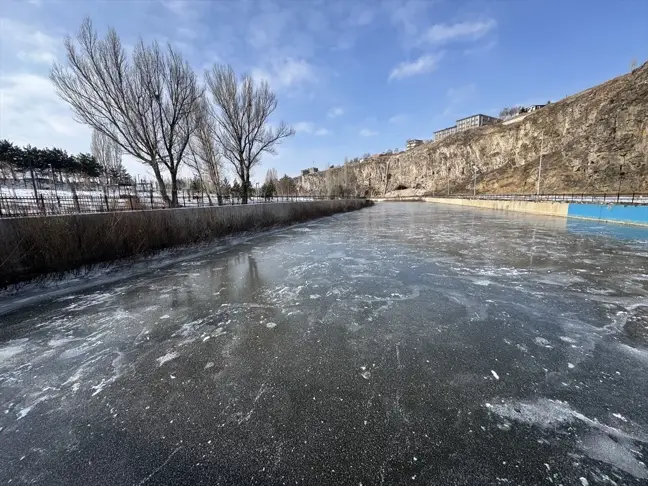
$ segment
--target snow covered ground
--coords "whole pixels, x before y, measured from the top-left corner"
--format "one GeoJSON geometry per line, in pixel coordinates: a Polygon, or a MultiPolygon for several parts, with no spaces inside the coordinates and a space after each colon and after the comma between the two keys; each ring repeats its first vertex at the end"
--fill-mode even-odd
{"type": "Polygon", "coordinates": [[[303,482],[309,484],[647,484],[648,472],[648,230],[440,205],[386,204],[277,231],[209,256],[204,255],[98,287],[66,295],[0,317],[0,450],[4,451],[0,482],[136,484],[151,476],[159,483],[266,484],[303,482]]]}

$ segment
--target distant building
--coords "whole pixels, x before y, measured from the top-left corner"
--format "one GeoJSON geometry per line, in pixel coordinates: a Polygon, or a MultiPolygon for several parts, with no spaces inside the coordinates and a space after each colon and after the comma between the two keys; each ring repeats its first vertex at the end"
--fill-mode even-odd
{"type": "Polygon", "coordinates": [[[312,168],[302,169],[301,172],[302,176],[318,172],[318,168],[314,167],[310,167],[312,168]]]}
{"type": "Polygon", "coordinates": [[[447,137],[457,132],[457,126],[453,126],[434,132],[434,140],[437,141],[447,137]]]}
{"type": "Polygon", "coordinates": [[[409,150],[424,143],[423,140],[417,139],[408,139],[406,145],[406,150],[409,150]]]}
{"type": "Polygon", "coordinates": [[[458,120],[456,125],[457,131],[462,131],[495,123],[500,122],[499,118],[489,116],[481,114],[477,114],[458,120]]]}
{"type": "Polygon", "coordinates": [[[526,113],[527,112],[532,112],[542,108],[547,105],[531,105],[525,108],[526,113]]]}
{"type": "Polygon", "coordinates": [[[461,119],[457,120],[456,125],[434,132],[434,140],[437,141],[445,138],[457,132],[495,123],[502,121],[498,118],[481,114],[477,114],[461,119]]]}

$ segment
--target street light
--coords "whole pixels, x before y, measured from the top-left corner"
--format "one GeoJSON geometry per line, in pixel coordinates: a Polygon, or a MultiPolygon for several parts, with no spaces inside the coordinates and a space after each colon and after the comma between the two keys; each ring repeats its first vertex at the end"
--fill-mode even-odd
{"type": "Polygon", "coordinates": [[[537,196],[540,196],[541,178],[542,162],[543,148],[544,132],[542,132],[541,139],[540,153],[539,164],[538,172],[537,185],[537,196]]]}
{"type": "MultiPolygon", "coordinates": [[[[623,164],[624,163],[620,164],[619,175],[618,187],[617,198],[617,203],[618,203],[620,199],[620,195],[621,183],[623,178],[625,174],[623,171],[623,164]]],[[[622,156],[623,162],[626,156],[622,156]]]]}

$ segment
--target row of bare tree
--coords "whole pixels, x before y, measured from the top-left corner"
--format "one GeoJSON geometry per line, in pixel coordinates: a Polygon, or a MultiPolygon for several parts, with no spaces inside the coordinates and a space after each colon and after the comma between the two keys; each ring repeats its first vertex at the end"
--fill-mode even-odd
{"type": "Polygon", "coordinates": [[[181,54],[169,45],[162,49],[156,41],[147,46],[141,38],[131,53],[127,53],[116,31],[111,28],[103,39],[99,37],[90,19],[85,19],[74,41],[69,35],[65,40],[66,64],[55,63],[50,72],[50,77],[60,97],[70,105],[78,121],[88,125],[113,146],[107,153],[125,152],[152,168],[162,195],[169,206],[178,206],[177,187],[178,171],[184,163],[195,172],[206,189],[212,189],[220,196],[223,173],[223,159],[231,164],[240,181],[242,201],[247,202],[251,170],[260,163],[263,153],[274,153],[276,145],[294,133],[294,129],[282,122],[272,128],[268,122],[277,106],[277,99],[266,82],[255,83],[249,75],[238,77],[229,65],[216,65],[205,73],[206,88],[201,87],[197,75],[181,54]],[[165,182],[164,173],[168,173],[171,196],[165,182]]]}

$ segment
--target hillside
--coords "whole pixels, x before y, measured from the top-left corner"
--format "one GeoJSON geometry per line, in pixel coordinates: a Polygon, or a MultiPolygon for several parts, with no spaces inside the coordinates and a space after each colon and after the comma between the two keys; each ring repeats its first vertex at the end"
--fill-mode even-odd
{"type": "Polygon", "coordinates": [[[472,192],[474,166],[477,171],[477,192],[482,193],[535,193],[540,149],[542,143],[542,192],[617,192],[620,179],[623,192],[648,192],[648,62],[633,72],[616,78],[547,106],[512,123],[492,125],[458,133],[438,142],[429,142],[406,152],[390,155],[371,157],[362,162],[299,177],[295,180],[303,192],[326,194],[333,187],[345,186],[359,194],[381,195],[403,189],[418,193],[445,193],[449,182],[451,193],[472,192]],[[621,165],[623,176],[619,177],[621,165]]]}

